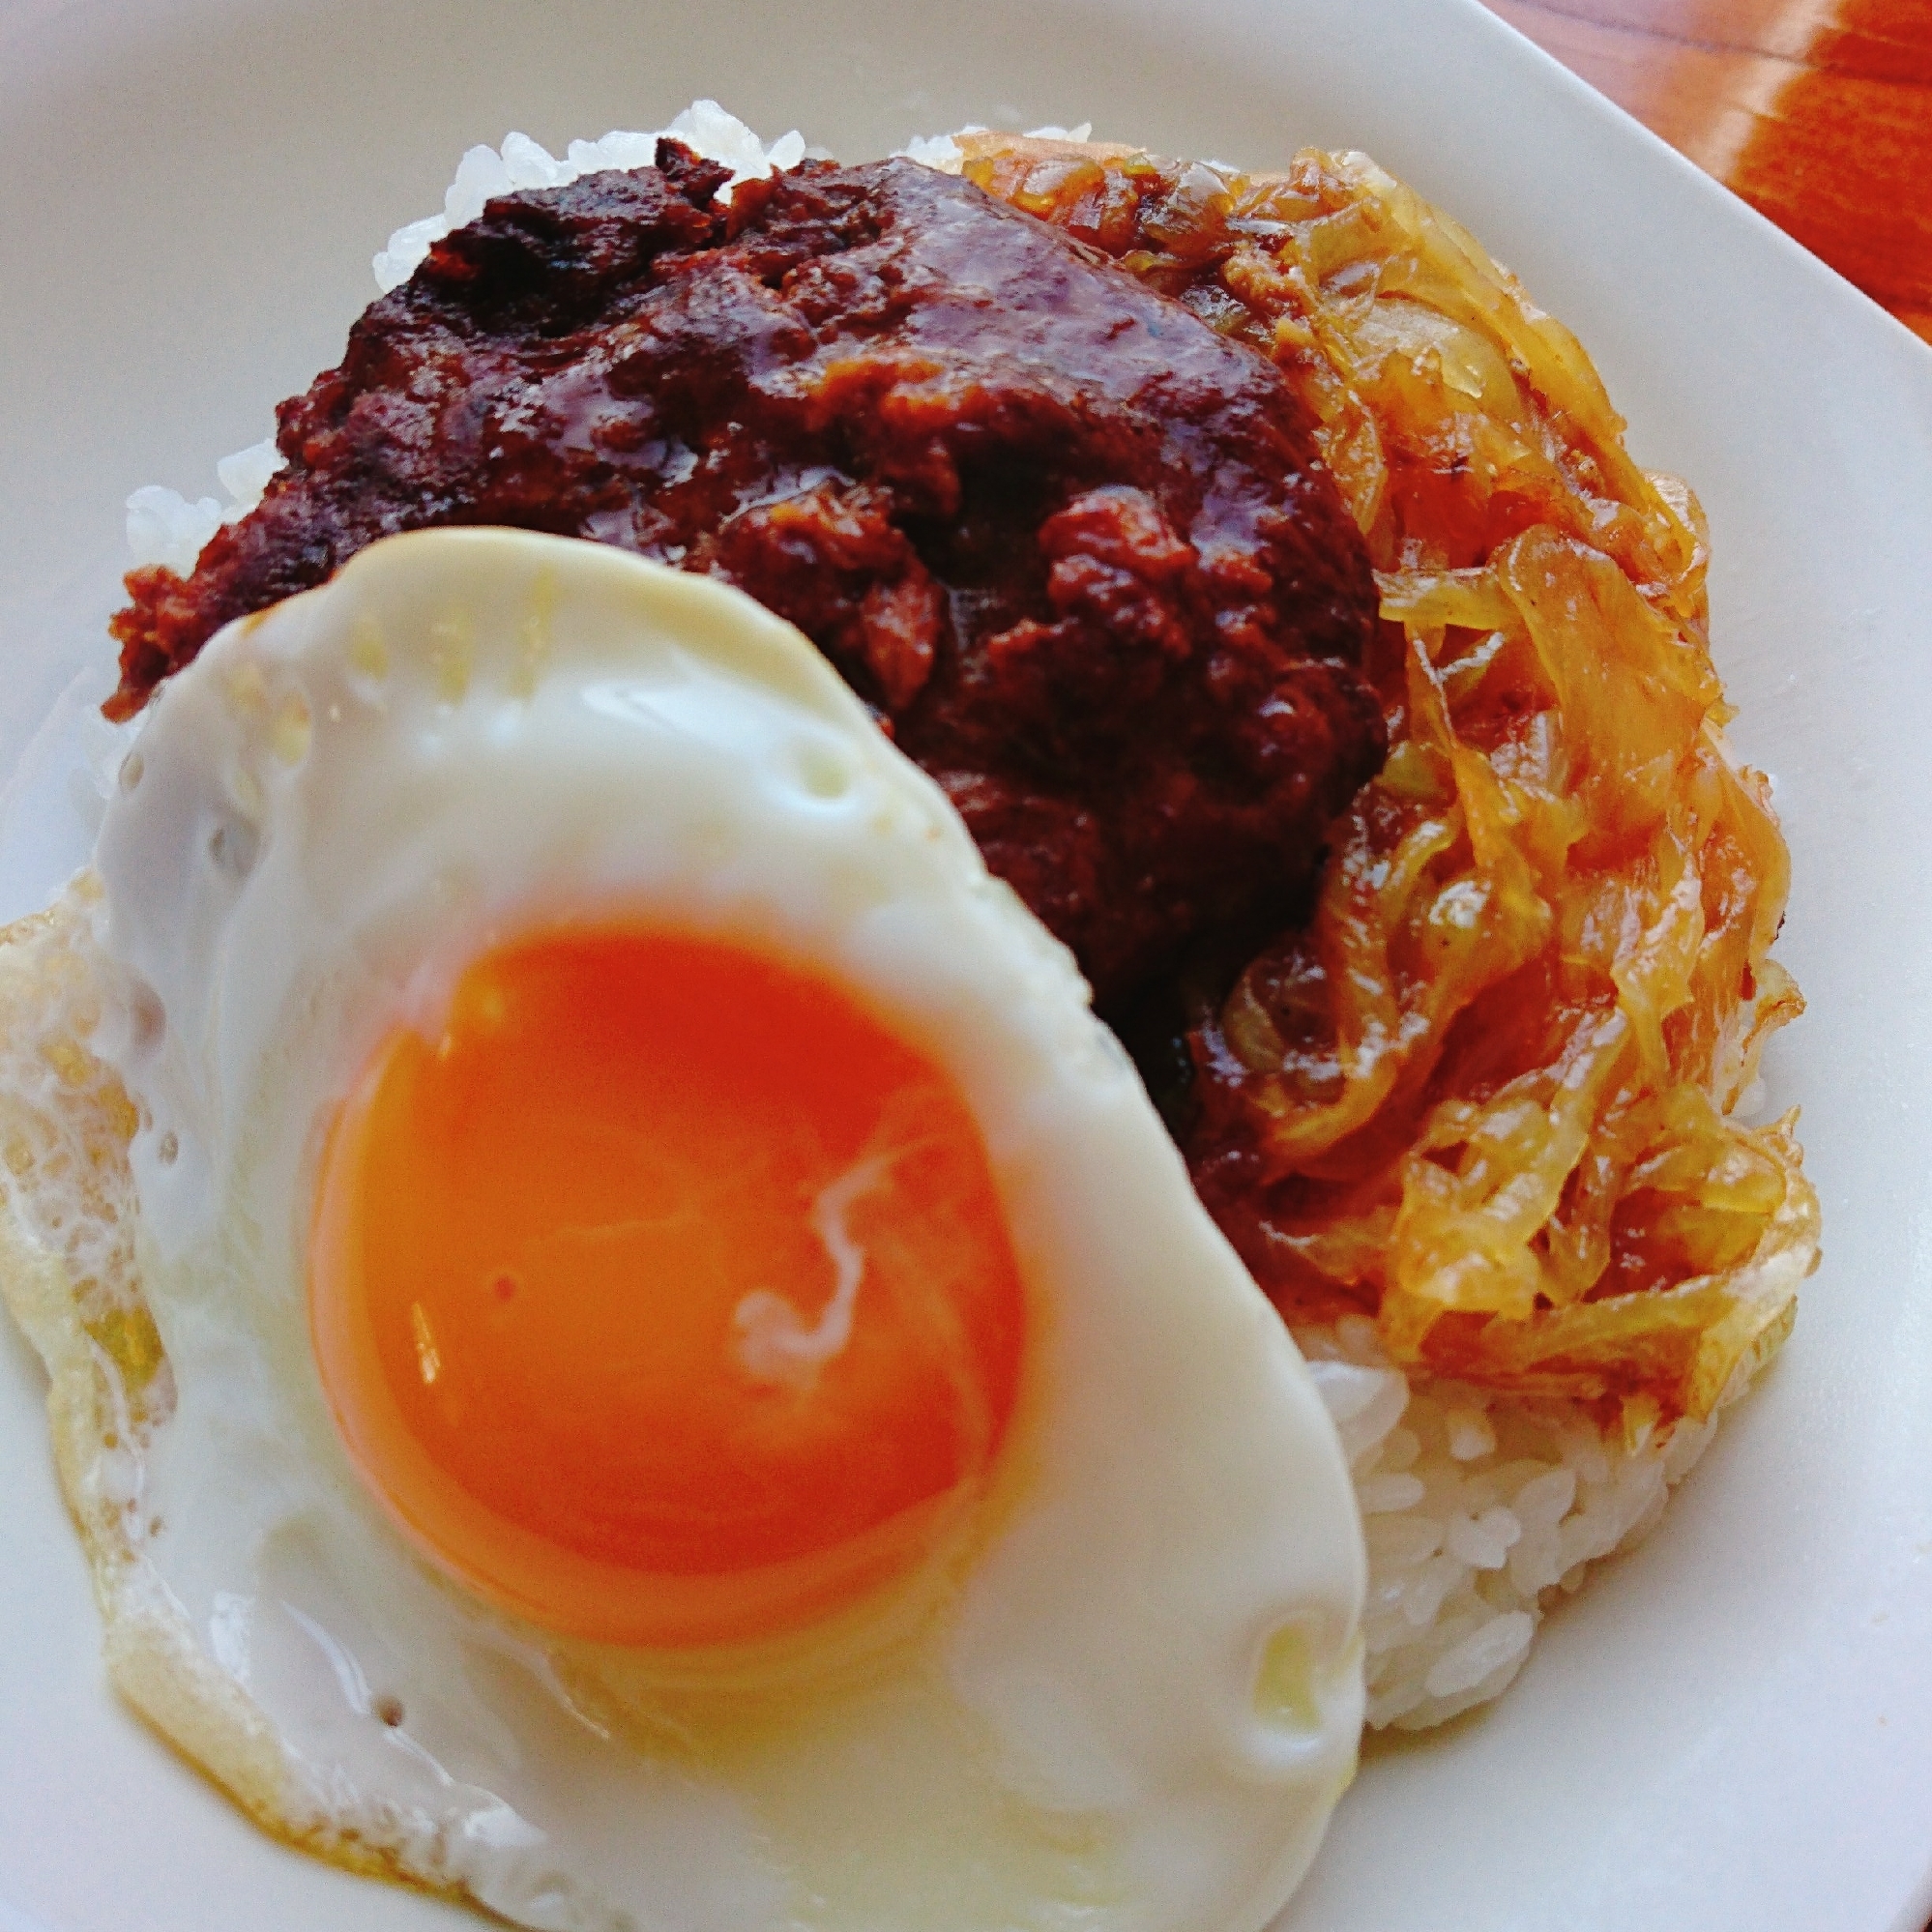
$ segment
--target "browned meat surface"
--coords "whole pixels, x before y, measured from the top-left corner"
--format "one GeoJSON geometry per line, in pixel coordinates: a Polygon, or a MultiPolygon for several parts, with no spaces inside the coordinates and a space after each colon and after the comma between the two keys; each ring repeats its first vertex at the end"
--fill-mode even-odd
{"type": "Polygon", "coordinates": [[[803,628],[953,799],[992,865],[1074,950],[1104,1002],[1119,1006],[1204,936],[1254,933],[1285,916],[1312,874],[1327,826],[1381,760],[1381,711],[1358,676],[1376,599],[1361,541],[1316,457],[1301,408],[1271,363],[1064,234],[961,182],[907,162],[805,167],[713,205],[723,172],[665,143],[657,167],[499,199],[355,324],[342,364],[278,411],[287,465],[256,511],[211,541],[189,581],[156,569],[131,575],[117,712],[128,715],[223,623],[318,582],[381,535],[428,525],[493,522],[587,537],[726,578],[803,628]]]}

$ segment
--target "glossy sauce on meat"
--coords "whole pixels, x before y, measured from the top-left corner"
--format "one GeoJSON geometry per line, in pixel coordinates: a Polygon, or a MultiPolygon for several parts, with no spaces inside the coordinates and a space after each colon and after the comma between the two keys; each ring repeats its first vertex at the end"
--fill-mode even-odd
{"type": "Polygon", "coordinates": [[[356,323],[342,364],[278,411],[284,469],[254,512],[212,540],[190,580],[157,569],[131,575],[117,712],[128,715],[223,623],[322,581],[354,551],[388,533],[444,523],[504,523],[594,539],[730,580],[806,631],[954,802],[991,864],[1075,951],[1104,1006],[1118,1010],[1194,947],[1252,938],[1290,914],[1315,869],[1327,826],[1381,761],[1381,711],[1359,675],[1376,599],[1362,542],[1318,460],[1302,409],[1271,363],[1077,241],[961,182],[901,160],[849,168],[814,163],[714,200],[726,173],[665,142],[657,166],[499,199],[356,323]]]}

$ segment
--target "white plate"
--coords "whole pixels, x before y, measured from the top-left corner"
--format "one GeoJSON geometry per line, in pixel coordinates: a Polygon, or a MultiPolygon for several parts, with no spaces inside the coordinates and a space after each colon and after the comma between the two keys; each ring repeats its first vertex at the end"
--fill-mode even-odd
{"type": "MultiPolygon", "coordinates": [[[[1712,514],[1718,661],[1742,711],[1737,741],[1777,776],[1798,878],[1782,952],[1813,1005],[1769,1056],[1774,1100],[1801,1099],[1829,1251],[1786,1353],[1647,1543],[1551,1621],[1524,1678],[1492,1714],[1418,1747],[1373,1752],[1288,1923],[1301,1932],[1917,1931],[1932,1906],[1932,923],[1925,893],[1932,698],[1932,354],[1850,288],[1467,0],[981,0],[947,11],[849,0],[676,7],[661,0],[433,0],[424,5],[15,0],[0,8],[0,772],[25,765],[12,837],[0,842],[0,912],[37,902],[77,856],[61,789],[75,719],[30,746],[35,728],[81,666],[105,662],[102,623],[117,600],[123,497],[150,480],[212,494],[214,460],[266,433],[271,405],[337,358],[346,325],[372,293],[366,259],[395,224],[433,209],[463,147],[519,127],[551,146],[614,126],[656,126],[694,95],[715,93],[770,136],[792,126],[852,159],[957,123],[1096,122],[1099,133],[1266,166],[1304,142],[1364,147],[1468,223],[1584,337],[1628,418],[1637,457],[1691,478],[1712,514]]],[[[464,1914],[320,1867],[261,1838],[105,1694],[83,1568],[53,1491],[36,1363],[0,1321],[0,1932],[293,1932],[349,1923],[376,1932],[478,1922],[464,1914]]]]}

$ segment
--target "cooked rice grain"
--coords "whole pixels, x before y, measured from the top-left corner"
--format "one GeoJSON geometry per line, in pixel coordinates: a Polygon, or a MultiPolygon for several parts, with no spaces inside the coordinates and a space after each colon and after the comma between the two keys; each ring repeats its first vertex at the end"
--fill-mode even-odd
{"type": "Polygon", "coordinates": [[[1714,1431],[1716,1419],[1680,1424],[1666,1441],[1624,1445],[1576,1401],[1508,1395],[1453,1382],[1407,1378],[1382,1352],[1372,1321],[1362,1315],[1296,1332],[1344,1444],[1363,1516],[1370,1575],[1364,1628],[1369,1725],[1409,1730],[1428,1729],[1500,1694],[1521,1670],[1543,1614],[1582,1584],[1592,1563],[1636,1542],[1658,1520],[1670,1490],[1697,1461],[1714,1431]]]}

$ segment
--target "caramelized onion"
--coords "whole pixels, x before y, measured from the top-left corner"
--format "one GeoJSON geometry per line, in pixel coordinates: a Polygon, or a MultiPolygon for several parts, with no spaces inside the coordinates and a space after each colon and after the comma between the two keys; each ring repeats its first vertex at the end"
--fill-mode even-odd
{"type": "Polygon", "coordinates": [[[1768,1032],[1802,1010],[1797,987],[1769,955],[1788,892],[1788,859],[1763,776],[1739,764],[1721,735],[1730,713],[1709,656],[1705,524],[1684,484],[1636,468],[1601,382],[1579,344],[1459,227],[1359,155],[1301,154],[1285,176],[1245,176],[1113,148],[987,134],[962,138],[967,174],[984,188],[1066,227],[1272,356],[1318,421],[1321,448],[1379,569],[1389,760],[1335,827],[1312,920],[1270,944],[1193,1029],[1197,1115],[1186,1149],[1202,1195],[1290,1321],[1366,1310],[1395,1361],[1500,1389],[1594,1400],[1634,1440],[1707,1413],[1781,1341],[1817,1251],[1818,1211],[1789,1117],[1757,1128],[1732,1117],[1768,1032]]]}

